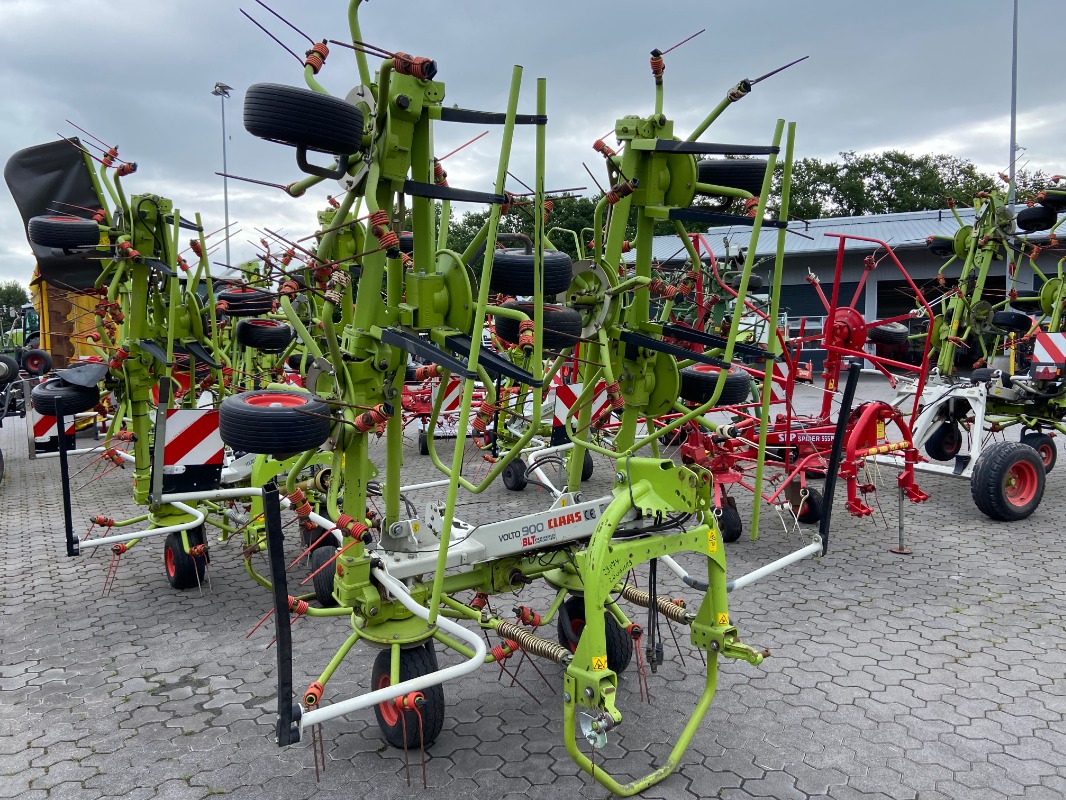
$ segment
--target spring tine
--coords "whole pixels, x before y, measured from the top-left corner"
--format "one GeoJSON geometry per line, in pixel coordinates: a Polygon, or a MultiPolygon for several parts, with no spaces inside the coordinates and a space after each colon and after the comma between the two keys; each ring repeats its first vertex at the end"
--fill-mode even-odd
{"type": "Polygon", "coordinates": [[[808,56],[803,56],[783,66],[773,70],[757,78],[748,80],[749,85],[754,85],[810,57],[808,56]]]}
{"type": "Polygon", "coordinates": [[[241,13],[276,43],[293,56],[301,65],[304,61],[293,51],[244,10],[243,9],[239,9],[241,13]]]}
{"type": "Polygon", "coordinates": [[[701,29],[701,30],[689,36],[666,50],[661,51],[661,55],[665,55],[676,49],[682,45],[704,33],[707,29],[701,29]]]}
{"type": "Polygon", "coordinates": [[[316,42],[309,36],[298,28],[295,25],[268,6],[261,0],[256,0],[254,1],[274,16],[296,32],[308,39],[308,40],[313,46],[316,42]]]}

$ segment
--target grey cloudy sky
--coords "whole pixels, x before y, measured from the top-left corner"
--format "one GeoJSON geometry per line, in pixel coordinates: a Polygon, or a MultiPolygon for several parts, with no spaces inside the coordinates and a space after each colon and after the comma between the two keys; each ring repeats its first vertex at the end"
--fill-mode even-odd
{"type": "MultiPolygon", "coordinates": [[[[503,111],[513,64],[525,67],[521,111],[533,111],[537,77],[548,79],[548,189],[590,185],[583,161],[600,177],[602,167],[590,144],[625,114],[649,115],[655,102],[647,55],[706,27],[706,33],[667,56],[665,112],[683,138],[739,78],[757,76],[805,54],[810,59],[761,84],[701,137],[708,141],[768,143],[778,117],[797,122],[797,157],[833,158],[842,150],[904,149],[914,153],[946,153],[972,160],[985,170],[1005,170],[1008,159],[1012,1],[1008,0],[763,0],[757,3],[718,0],[514,3],[498,0],[372,0],[360,10],[364,39],[381,47],[436,58],[448,105],[503,111]]],[[[209,230],[223,226],[220,101],[209,92],[217,80],[236,88],[226,106],[229,172],[285,184],[299,178],[292,149],[251,138],[240,123],[244,89],[257,81],[303,85],[301,66],[239,14],[243,7],[300,54],[308,43],[251,0],[0,0],[0,83],[4,88],[0,129],[0,156],[77,131],[64,121],[71,120],[119,149],[140,170],[125,181],[128,192],[170,196],[185,216],[200,211],[209,230]]],[[[1020,166],[1066,173],[1062,147],[1066,108],[1061,93],[1062,0],[1021,0],[1018,95],[1020,166]]],[[[280,229],[297,238],[311,232],[326,189],[297,201],[275,190],[230,181],[230,215],[243,230],[232,242],[234,262],[251,257],[255,227],[280,229]]],[[[270,5],[313,38],[347,39],[347,0],[268,0],[270,5]]],[[[451,186],[491,191],[501,144],[497,130],[446,162],[451,186]]],[[[0,192],[0,279],[27,282],[34,267],[16,209],[7,192],[0,192]]],[[[319,79],[332,93],[342,95],[359,82],[352,53],[335,46],[319,79]]],[[[437,151],[442,154],[483,131],[475,126],[442,124],[435,131],[437,151]]],[[[511,172],[531,183],[533,136],[527,128],[514,144],[511,172]]]]}

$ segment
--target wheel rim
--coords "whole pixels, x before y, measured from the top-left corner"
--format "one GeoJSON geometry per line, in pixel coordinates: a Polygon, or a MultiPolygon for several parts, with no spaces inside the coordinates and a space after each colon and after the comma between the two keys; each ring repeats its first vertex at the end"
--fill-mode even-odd
{"type": "Polygon", "coordinates": [[[578,642],[579,642],[581,634],[585,625],[584,619],[576,618],[570,618],[570,627],[571,631],[574,636],[574,641],[571,641],[568,637],[567,645],[571,653],[576,652],[578,642]]]}
{"type": "Polygon", "coordinates": [[[40,356],[35,355],[27,357],[26,361],[26,367],[28,372],[36,372],[40,370],[44,362],[40,356]]]}
{"type": "MultiPolygon", "coordinates": [[[[396,726],[399,721],[399,713],[392,701],[384,701],[378,704],[378,708],[382,718],[386,725],[390,727],[396,726]]],[[[391,686],[391,679],[389,675],[383,675],[379,677],[377,689],[383,689],[391,686]]]]}
{"type": "Polygon", "coordinates": [[[278,392],[280,393],[265,393],[244,398],[245,404],[254,407],[279,407],[295,408],[307,404],[308,399],[298,395],[278,392]]]}
{"type": "Polygon", "coordinates": [[[1052,445],[1045,443],[1036,449],[1044,465],[1045,469],[1049,467],[1052,464],[1054,456],[1054,451],[1052,445]]]}
{"type": "Polygon", "coordinates": [[[707,364],[695,364],[690,367],[691,370],[702,374],[706,374],[717,375],[720,371],[719,367],[707,364]]]}
{"type": "Polygon", "coordinates": [[[1036,468],[1031,464],[1025,461],[1019,461],[1012,465],[1008,471],[1004,483],[1004,491],[1006,499],[1014,506],[1023,507],[1029,504],[1036,495],[1039,483],[1036,468]]]}
{"type": "Polygon", "coordinates": [[[262,319],[255,319],[247,320],[247,324],[254,326],[265,328],[277,328],[281,327],[282,323],[276,320],[262,319]]]}
{"type": "Polygon", "coordinates": [[[169,577],[173,578],[176,573],[176,562],[174,553],[172,549],[166,547],[165,552],[165,565],[166,571],[169,577]]]}

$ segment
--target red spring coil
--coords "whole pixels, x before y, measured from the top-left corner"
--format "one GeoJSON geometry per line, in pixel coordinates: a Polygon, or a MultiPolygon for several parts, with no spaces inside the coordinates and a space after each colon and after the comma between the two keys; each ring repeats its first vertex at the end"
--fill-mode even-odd
{"type": "Polygon", "coordinates": [[[484,399],[480,406],[476,417],[471,424],[472,428],[479,433],[485,433],[493,414],[499,409],[487,399],[484,399]]]}
{"type": "Polygon", "coordinates": [[[189,266],[185,259],[179,255],[177,258],[177,266],[184,272],[188,272],[189,266]]]}
{"type": "Polygon", "coordinates": [[[651,70],[657,84],[661,82],[662,77],[665,70],[665,63],[660,52],[658,51],[654,51],[651,56],[650,63],[651,70]]]}
{"type": "Polygon", "coordinates": [[[501,663],[506,660],[519,649],[518,644],[512,640],[506,640],[503,644],[494,646],[491,651],[494,658],[497,663],[501,663]]]}
{"type": "Polygon", "coordinates": [[[444,186],[448,186],[447,178],[447,174],[446,172],[438,160],[434,159],[434,180],[437,185],[444,186]]]}
{"type": "Polygon", "coordinates": [[[482,592],[478,592],[470,603],[469,602],[470,607],[478,611],[484,610],[488,603],[488,595],[482,592]]]}
{"type": "Polygon", "coordinates": [[[304,705],[308,708],[312,708],[318,704],[324,691],[324,687],[320,682],[316,681],[310,684],[304,695],[304,705]]]}
{"type": "Polygon", "coordinates": [[[124,543],[117,543],[112,546],[112,551],[115,555],[119,556],[123,554],[128,551],[128,546],[124,543]]]}
{"type": "Polygon", "coordinates": [[[224,300],[221,300],[216,303],[216,313],[221,314],[225,314],[228,310],[229,306],[228,302],[224,300]]]}
{"type": "Polygon", "coordinates": [[[413,259],[411,255],[407,253],[401,252],[400,255],[402,265],[406,268],[411,268],[413,265],[413,259]]]}
{"type": "Polygon", "coordinates": [[[123,465],[123,461],[117,450],[113,448],[108,448],[103,455],[103,459],[108,461],[117,466],[123,465]]]}
{"type": "Polygon", "coordinates": [[[115,520],[112,518],[99,515],[90,519],[93,524],[105,527],[111,527],[115,524],[115,520]]]}
{"type": "Polygon", "coordinates": [[[110,317],[114,322],[119,323],[123,322],[124,318],[124,313],[121,311],[116,309],[111,311],[110,317]]]}
{"type": "Polygon", "coordinates": [[[298,517],[305,518],[313,511],[311,505],[307,500],[302,490],[298,488],[288,495],[288,498],[292,504],[294,511],[298,517]]]}
{"type": "Polygon", "coordinates": [[[301,616],[307,613],[310,606],[306,600],[298,599],[292,596],[288,596],[288,604],[289,610],[301,616]]]}
{"type": "Polygon", "coordinates": [[[643,631],[641,627],[635,623],[631,623],[626,629],[627,632],[632,639],[636,641],[640,639],[643,635],[643,631]]]}
{"type": "Polygon", "coordinates": [[[191,250],[198,258],[202,256],[202,250],[199,239],[190,239],[189,246],[191,250]]]}
{"type": "Polygon", "coordinates": [[[501,206],[501,215],[507,215],[510,211],[511,205],[519,200],[512,194],[505,191],[504,193],[506,200],[501,206]]]}
{"type": "Polygon", "coordinates": [[[199,557],[206,556],[207,552],[207,544],[198,544],[190,546],[189,550],[189,554],[194,557],[199,557]]]}
{"type": "Polygon", "coordinates": [[[386,423],[392,417],[392,408],[387,404],[380,404],[377,406],[373,407],[357,417],[354,424],[358,431],[365,433],[375,429],[378,425],[386,423]]]}
{"type": "Polygon", "coordinates": [[[412,76],[420,80],[430,80],[435,76],[437,69],[435,61],[427,57],[414,56],[401,52],[396,52],[393,59],[393,67],[398,73],[412,76]]]}
{"type": "Polygon", "coordinates": [[[337,527],[345,532],[353,538],[357,538],[361,539],[369,532],[369,528],[362,522],[358,521],[346,514],[341,514],[337,521],[337,527]]]}
{"type": "Polygon", "coordinates": [[[623,407],[624,403],[621,393],[618,381],[612,383],[605,387],[613,409],[619,409],[623,407]]]}
{"type": "Polygon", "coordinates": [[[439,365],[429,365],[416,368],[415,375],[416,379],[422,381],[442,376],[444,369],[439,365]]]}
{"type": "Polygon", "coordinates": [[[91,342],[100,342],[101,340],[100,334],[96,332],[91,332],[86,335],[87,340],[91,342]]]}
{"type": "Polygon", "coordinates": [[[125,361],[129,356],[129,350],[125,348],[120,347],[115,353],[108,365],[112,369],[120,369],[125,361]]]}
{"type": "Polygon", "coordinates": [[[518,345],[523,349],[529,351],[533,349],[535,342],[533,333],[534,329],[534,323],[530,320],[522,320],[519,325],[519,337],[518,345]]]}
{"type": "Polygon", "coordinates": [[[544,224],[546,225],[548,221],[549,213],[553,210],[554,204],[552,200],[549,199],[544,201],[543,208],[544,208],[543,219],[544,224]]]}
{"type": "Polygon", "coordinates": [[[514,609],[517,619],[522,623],[534,627],[540,627],[542,624],[542,619],[540,615],[527,606],[519,606],[514,609]]]}
{"type": "Polygon", "coordinates": [[[92,218],[94,222],[101,224],[105,222],[106,218],[106,213],[102,209],[94,212],[92,218]]]}
{"type": "Polygon", "coordinates": [[[281,295],[291,297],[295,296],[299,292],[300,288],[299,284],[295,280],[289,279],[281,282],[279,289],[281,295]]]}
{"type": "Polygon", "coordinates": [[[118,149],[112,146],[104,155],[100,162],[106,167],[110,167],[114,160],[118,155],[118,149]]]}
{"type": "Polygon", "coordinates": [[[128,162],[120,165],[117,170],[116,173],[118,177],[124,177],[134,173],[137,169],[137,164],[132,162],[128,162]]]}
{"type": "Polygon", "coordinates": [[[295,251],[292,247],[283,254],[281,261],[282,266],[288,266],[292,261],[295,256],[295,251]]]}
{"type": "Polygon", "coordinates": [[[312,68],[313,73],[317,75],[329,54],[329,50],[325,41],[316,43],[309,49],[305,53],[305,60],[304,65],[312,68]]]}
{"type": "Polygon", "coordinates": [[[423,692],[414,691],[402,696],[397,696],[393,701],[396,708],[400,711],[413,710],[424,705],[425,701],[423,692]]]}
{"type": "Polygon", "coordinates": [[[593,145],[594,152],[595,151],[602,154],[606,158],[616,155],[616,151],[608,145],[602,140],[597,140],[593,145]]]}
{"type": "Polygon", "coordinates": [[[116,432],[113,438],[119,441],[123,441],[132,442],[136,441],[136,435],[131,431],[122,430],[117,432],[116,432]]]}
{"type": "Polygon", "coordinates": [[[614,205],[622,199],[632,194],[638,186],[638,182],[634,179],[633,181],[625,181],[613,187],[605,194],[609,204],[614,205]]]}
{"type": "Polygon", "coordinates": [[[120,252],[122,258],[136,259],[140,257],[140,253],[134,249],[131,243],[127,241],[118,243],[118,249],[120,252]]]}
{"type": "Polygon", "coordinates": [[[631,244],[629,240],[624,240],[622,244],[621,253],[627,253],[631,251],[631,244]]]}

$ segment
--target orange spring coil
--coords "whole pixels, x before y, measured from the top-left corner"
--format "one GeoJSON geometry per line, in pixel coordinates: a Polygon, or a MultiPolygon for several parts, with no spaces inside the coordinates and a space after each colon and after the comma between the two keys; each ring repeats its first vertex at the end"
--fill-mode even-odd
{"type": "Polygon", "coordinates": [[[469,604],[470,607],[476,610],[480,611],[486,607],[488,603],[488,595],[482,592],[478,592],[469,604]]]}
{"type": "Polygon", "coordinates": [[[410,268],[413,264],[413,259],[411,255],[401,251],[400,256],[402,265],[406,268],[410,268]]]}
{"type": "Polygon", "coordinates": [[[93,524],[105,527],[111,527],[115,524],[115,520],[112,518],[99,515],[90,519],[93,524]]]}
{"type": "Polygon", "coordinates": [[[442,367],[434,364],[434,365],[416,367],[415,376],[417,380],[427,380],[433,378],[440,377],[444,371],[442,367]]]}
{"type": "Polygon", "coordinates": [[[312,68],[314,74],[317,74],[323,65],[329,53],[328,45],[324,42],[315,43],[310,49],[305,52],[305,60],[304,65],[312,68]]]}
{"type": "Polygon", "coordinates": [[[130,242],[126,241],[118,243],[118,248],[121,253],[123,258],[128,258],[132,259],[140,257],[140,253],[135,249],[133,247],[130,242]]]}
{"type": "Polygon", "coordinates": [[[484,433],[493,415],[499,408],[487,399],[484,399],[480,406],[476,417],[470,426],[479,433],[484,433]]]}
{"type": "Polygon", "coordinates": [[[542,625],[542,619],[540,615],[527,606],[521,606],[513,609],[519,621],[532,627],[538,627],[542,625]]]}
{"type": "Polygon", "coordinates": [[[119,348],[115,353],[108,365],[112,369],[120,369],[123,363],[129,356],[129,350],[125,348],[119,348]]]}
{"type": "Polygon", "coordinates": [[[745,215],[749,217],[755,217],[756,212],[759,201],[758,197],[745,199],[745,215]]]}
{"type": "Polygon", "coordinates": [[[135,172],[137,168],[137,163],[128,162],[120,165],[117,170],[116,173],[118,177],[125,177],[135,172]]]}
{"type": "Polygon", "coordinates": [[[514,653],[519,649],[517,642],[510,640],[505,640],[504,644],[494,646],[491,651],[494,658],[497,663],[505,661],[514,653]]]}
{"type": "Polygon", "coordinates": [[[92,217],[93,221],[99,224],[105,222],[106,218],[106,213],[102,209],[94,212],[92,217]]]}
{"type": "Polygon", "coordinates": [[[108,461],[117,466],[122,464],[123,461],[117,450],[113,448],[108,448],[103,455],[103,459],[108,461]]]}
{"type": "Polygon", "coordinates": [[[615,410],[623,407],[624,403],[620,390],[618,380],[606,386],[606,390],[612,406],[615,410]]]}
{"type": "Polygon", "coordinates": [[[288,495],[288,498],[292,504],[294,512],[301,518],[306,517],[313,511],[311,505],[307,500],[302,490],[298,488],[288,495]]]}
{"type": "Polygon", "coordinates": [[[543,219],[544,224],[546,225],[548,220],[549,215],[552,210],[554,205],[552,200],[549,199],[544,201],[543,208],[544,208],[543,219]]]}
{"type": "Polygon", "coordinates": [[[349,515],[341,514],[337,521],[337,528],[343,530],[350,536],[354,538],[361,538],[370,531],[364,523],[357,521],[349,515]]]}
{"type": "Polygon", "coordinates": [[[114,554],[119,556],[123,554],[128,551],[128,546],[124,543],[117,543],[112,546],[111,550],[114,554]]]}
{"type": "Polygon", "coordinates": [[[289,610],[299,615],[306,614],[310,606],[306,600],[298,599],[290,595],[288,598],[288,604],[289,610]]]}
{"type": "Polygon", "coordinates": [[[626,629],[626,631],[631,638],[636,641],[642,637],[643,633],[642,627],[632,622],[626,629]]]}
{"type": "Polygon", "coordinates": [[[436,63],[428,57],[412,56],[402,52],[396,52],[393,59],[393,67],[398,73],[412,76],[420,80],[431,80],[436,74],[436,63]]]}
{"type": "Polygon", "coordinates": [[[320,682],[315,681],[310,684],[304,694],[304,704],[309,708],[316,706],[321,699],[325,687],[320,682]]]}
{"type": "Polygon", "coordinates": [[[393,700],[395,707],[400,711],[412,710],[421,707],[425,703],[424,693],[417,691],[411,692],[406,695],[398,696],[393,700]]]}
{"type": "Polygon", "coordinates": [[[434,159],[434,180],[437,185],[444,186],[448,186],[447,178],[447,174],[446,172],[438,160],[434,159]]]}
{"type": "Polygon", "coordinates": [[[656,84],[660,82],[665,70],[665,63],[660,52],[658,51],[653,51],[650,60],[650,65],[652,73],[656,80],[656,84]]]}
{"type": "Polygon", "coordinates": [[[202,251],[200,243],[198,239],[191,239],[189,244],[190,248],[194,254],[198,257],[202,257],[202,251]]]}
{"type": "Polygon", "coordinates": [[[118,155],[117,148],[111,147],[104,155],[100,162],[106,167],[110,167],[114,160],[118,155]]]}
{"type": "Polygon", "coordinates": [[[366,411],[357,417],[354,424],[358,431],[365,433],[388,421],[392,416],[392,407],[384,403],[376,406],[366,411]]]}
{"type": "Polygon", "coordinates": [[[279,288],[281,294],[285,296],[291,297],[298,293],[300,289],[299,285],[295,280],[289,279],[282,282],[279,288]]]}
{"type": "Polygon", "coordinates": [[[638,184],[634,181],[625,181],[613,187],[610,191],[606,193],[606,198],[612,206],[621,200],[621,199],[630,195],[636,190],[638,184]]]}
{"type": "Polygon", "coordinates": [[[518,346],[529,351],[534,347],[535,342],[533,334],[534,328],[534,323],[530,320],[522,320],[519,325],[519,337],[518,346]]]}
{"type": "Polygon", "coordinates": [[[616,155],[616,151],[608,145],[602,140],[596,140],[593,145],[594,151],[602,154],[606,158],[616,155]]]}
{"type": "Polygon", "coordinates": [[[624,240],[622,244],[621,253],[627,253],[631,251],[631,244],[629,240],[624,240]]]}
{"type": "Polygon", "coordinates": [[[282,255],[281,261],[282,266],[288,266],[291,262],[295,256],[295,250],[291,248],[282,255]]]}
{"type": "Polygon", "coordinates": [[[122,430],[123,431],[118,431],[114,434],[113,438],[119,441],[126,441],[131,442],[136,441],[136,436],[132,431],[128,431],[122,430]]]}

